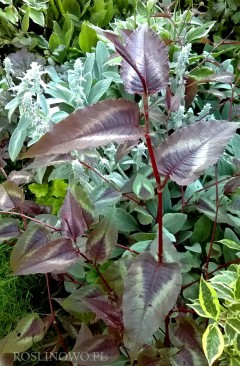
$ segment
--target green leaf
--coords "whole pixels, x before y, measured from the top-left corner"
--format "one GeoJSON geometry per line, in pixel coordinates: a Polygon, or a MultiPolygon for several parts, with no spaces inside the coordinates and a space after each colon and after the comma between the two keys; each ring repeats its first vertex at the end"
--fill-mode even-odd
{"type": "Polygon", "coordinates": [[[62,180],[57,179],[53,181],[52,194],[54,196],[58,198],[61,197],[65,197],[65,196],[67,192],[68,184],[66,183],[62,180]]]}
{"type": "Polygon", "coordinates": [[[88,98],[88,102],[89,104],[93,104],[99,101],[109,88],[112,82],[112,78],[108,78],[108,79],[98,81],[93,87],[90,92],[88,98]]]}
{"type": "Polygon", "coordinates": [[[133,183],[133,192],[140,198],[144,200],[148,200],[154,197],[154,189],[150,181],[143,175],[139,173],[138,173],[133,183]]]}
{"type": "Polygon", "coordinates": [[[207,36],[209,32],[216,22],[214,21],[209,21],[211,22],[207,22],[200,26],[196,27],[191,27],[187,34],[187,41],[190,43],[207,36]]]}
{"type": "Polygon", "coordinates": [[[43,27],[45,26],[45,21],[43,13],[32,8],[30,8],[30,11],[29,16],[33,21],[34,22],[37,24],[38,24],[43,27]]]}
{"type": "Polygon", "coordinates": [[[216,320],[218,319],[220,312],[220,305],[216,291],[214,289],[211,284],[206,281],[202,278],[201,277],[200,284],[199,301],[202,308],[207,317],[212,318],[216,320]]]}
{"type": "Polygon", "coordinates": [[[85,52],[91,52],[93,47],[96,46],[97,42],[97,38],[96,31],[91,28],[86,24],[88,23],[82,23],[81,31],[79,35],[79,45],[82,51],[85,52]]]}
{"type": "Polygon", "coordinates": [[[108,260],[117,243],[118,234],[118,230],[116,221],[116,217],[114,211],[116,210],[111,210],[111,212],[99,222],[89,236],[86,245],[86,254],[88,258],[96,262],[101,264],[108,260]]]}
{"type": "Polygon", "coordinates": [[[203,67],[205,66],[201,67],[200,67],[189,73],[189,76],[194,78],[198,80],[204,79],[204,78],[208,77],[208,76],[213,74],[214,72],[213,70],[207,67],[203,67]]]}
{"type": "Polygon", "coordinates": [[[33,344],[42,340],[46,331],[44,329],[46,326],[36,313],[33,313],[28,315],[19,321],[15,329],[10,333],[6,337],[0,341],[0,353],[5,353],[24,352],[30,348],[33,344]]]}
{"type": "Polygon", "coordinates": [[[21,25],[22,32],[27,32],[29,28],[29,21],[30,7],[28,6],[26,10],[22,20],[21,25]]]}
{"type": "Polygon", "coordinates": [[[224,339],[222,334],[217,324],[210,324],[203,335],[202,341],[203,347],[204,352],[210,366],[220,357],[223,352],[224,348],[224,339]]]}
{"type": "Polygon", "coordinates": [[[49,188],[48,184],[42,184],[32,183],[31,185],[30,183],[28,187],[31,192],[34,193],[37,198],[43,197],[47,195],[48,193],[49,188]]]}
{"type": "Polygon", "coordinates": [[[62,6],[65,12],[67,13],[67,12],[74,15],[79,18],[81,13],[80,11],[80,7],[77,1],[75,0],[63,0],[62,2],[62,6]]]}
{"type": "Polygon", "coordinates": [[[227,246],[229,248],[235,250],[240,251],[240,244],[239,244],[232,240],[227,239],[223,239],[218,241],[217,242],[227,246]]]}
{"type": "Polygon", "coordinates": [[[192,244],[197,243],[199,243],[207,240],[211,232],[211,221],[204,215],[202,215],[199,220],[195,223],[194,228],[190,241],[192,244]]]}
{"type": "Polygon", "coordinates": [[[187,219],[187,215],[186,214],[178,213],[168,213],[163,216],[163,226],[169,231],[173,234],[175,234],[181,230],[182,226],[183,226],[187,219]]]}
{"type": "Polygon", "coordinates": [[[129,214],[129,213],[122,209],[117,209],[117,218],[118,230],[125,233],[128,232],[128,233],[132,231],[138,231],[139,229],[138,225],[136,221],[133,216],[129,214]]]}
{"type": "Polygon", "coordinates": [[[23,129],[16,128],[12,134],[10,140],[8,149],[9,153],[9,155],[12,161],[15,161],[19,154],[22,148],[24,142],[27,135],[27,129],[23,128],[23,129]]]}
{"type": "Polygon", "coordinates": [[[238,274],[238,277],[235,283],[234,288],[234,299],[236,300],[240,300],[240,274],[238,274]]]}
{"type": "Polygon", "coordinates": [[[123,310],[124,332],[124,342],[130,353],[133,362],[145,342],[149,340],[165,319],[166,315],[176,302],[181,286],[181,276],[180,269],[177,263],[158,263],[149,252],[142,252],[132,264],[125,280],[125,285],[123,297],[123,310]]]}

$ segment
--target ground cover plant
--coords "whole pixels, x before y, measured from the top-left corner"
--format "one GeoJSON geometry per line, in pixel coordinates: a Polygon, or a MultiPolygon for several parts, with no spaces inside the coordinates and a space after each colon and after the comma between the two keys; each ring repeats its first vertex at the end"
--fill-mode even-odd
{"type": "Polygon", "coordinates": [[[8,151],[13,161],[21,154],[23,167],[22,171],[8,172],[4,142],[2,148],[1,171],[5,179],[0,186],[0,236],[13,244],[10,263],[14,275],[43,274],[46,278],[50,314],[31,313],[21,320],[15,329],[0,341],[2,360],[6,365],[26,361],[21,355],[29,356],[30,365],[38,361],[35,353],[25,353],[29,349],[40,351],[40,356],[60,364],[103,365],[239,365],[239,298],[239,169],[238,100],[239,88],[232,61],[225,56],[225,45],[207,43],[206,38],[215,22],[202,23],[191,11],[177,12],[168,7],[157,8],[150,0],[146,6],[139,5],[138,14],[126,20],[117,20],[112,24],[113,32],[90,25],[101,37],[94,53],[58,68],[35,64],[16,82],[13,69],[5,70],[1,84],[13,80],[6,106],[11,124],[8,151]],[[26,96],[32,116],[30,121],[25,105],[26,96]],[[58,296],[53,294],[57,285],[63,287],[58,296]],[[38,70],[38,79],[30,74],[32,69],[38,70]]]}

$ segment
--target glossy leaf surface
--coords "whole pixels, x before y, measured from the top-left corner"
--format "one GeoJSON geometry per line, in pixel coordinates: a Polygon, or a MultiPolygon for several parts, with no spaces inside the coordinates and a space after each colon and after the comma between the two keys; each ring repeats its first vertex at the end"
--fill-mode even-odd
{"type": "Polygon", "coordinates": [[[225,146],[233,135],[235,131],[238,127],[238,123],[232,123],[225,121],[212,120],[208,122],[198,122],[192,125],[183,128],[175,132],[159,145],[155,152],[159,172],[168,176],[174,181],[180,185],[187,185],[191,183],[199,177],[203,173],[205,169],[217,162],[224,150],[225,146]]]}
{"type": "Polygon", "coordinates": [[[55,125],[52,130],[48,132],[33,146],[25,153],[24,158],[37,157],[44,155],[55,154],[62,154],[70,152],[73,149],[85,149],[88,147],[97,147],[114,141],[120,143],[130,139],[138,140],[143,134],[139,127],[139,108],[137,103],[122,99],[116,100],[106,100],[76,111],[59,123],[55,125]]]}

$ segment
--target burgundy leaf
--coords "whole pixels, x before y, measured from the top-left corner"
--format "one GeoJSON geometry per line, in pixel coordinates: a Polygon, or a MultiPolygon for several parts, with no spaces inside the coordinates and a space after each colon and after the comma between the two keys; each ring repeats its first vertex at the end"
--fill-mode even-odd
{"type": "Polygon", "coordinates": [[[158,263],[149,252],[142,252],[133,263],[128,272],[125,282],[125,287],[123,297],[124,344],[129,350],[132,362],[136,357],[141,348],[160,326],[168,313],[174,305],[176,301],[181,288],[181,277],[180,268],[177,263],[158,263]]]}
{"type": "Polygon", "coordinates": [[[180,347],[185,346],[200,353],[202,353],[202,357],[204,354],[203,355],[202,342],[202,338],[203,332],[202,330],[197,324],[194,320],[188,317],[184,317],[186,318],[177,319],[177,323],[171,324],[169,328],[170,333],[170,337],[172,344],[176,347],[180,347]]]}
{"type": "Polygon", "coordinates": [[[74,349],[84,341],[93,337],[92,333],[89,328],[85,323],[82,323],[81,326],[81,328],[77,337],[77,339],[73,349],[74,352],[76,350],[74,349]]]}
{"type": "Polygon", "coordinates": [[[13,182],[17,184],[18,185],[29,183],[31,182],[33,178],[33,174],[29,172],[23,170],[21,171],[13,171],[8,175],[8,179],[13,182]]]}
{"type": "Polygon", "coordinates": [[[201,354],[200,353],[193,350],[189,347],[187,347],[183,346],[179,352],[171,358],[172,364],[174,366],[197,366],[195,365],[207,366],[208,364],[206,357],[205,357],[201,354]]]}
{"type": "Polygon", "coordinates": [[[33,201],[28,200],[24,200],[23,203],[21,203],[20,207],[23,213],[34,215],[47,214],[48,214],[51,212],[51,208],[49,206],[41,205],[38,204],[33,201]]]}
{"type": "Polygon", "coordinates": [[[224,150],[225,146],[234,134],[235,130],[239,127],[239,123],[231,123],[227,121],[221,121],[214,120],[207,122],[198,122],[192,125],[183,128],[175,132],[162,142],[155,152],[157,164],[159,172],[167,176],[180,185],[187,185],[191,183],[199,177],[203,173],[205,169],[217,162],[224,150]]]}
{"type": "Polygon", "coordinates": [[[122,315],[118,309],[108,302],[107,303],[107,298],[106,298],[102,296],[98,296],[96,297],[86,298],[82,299],[82,301],[91,311],[95,312],[97,317],[105,322],[105,324],[111,327],[116,328],[117,328],[119,332],[122,332],[123,328],[122,319],[122,315]]]}
{"type": "Polygon", "coordinates": [[[197,81],[193,78],[192,77],[188,77],[186,78],[185,89],[185,104],[186,108],[189,108],[191,106],[194,99],[197,93],[198,89],[197,81]]]}
{"type": "Polygon", "coordinates": [[[20,234],[20,229],[19,222],[16,220],[12,218],[6,218],[0,220],[0,242],[14,238],[18,237],[20,234]]]}
{"type": "Polygon", "coordinates": [[[71,238],[75,240],[76,240],[77,237],[82,236],[84,232],[88,225],[87,224],[84,217],[83,212],[79,204],[69,189],[68,192],[65,198],[63,205],[61,209],[61,228],[63,236],[63,237],[68,239],[71,238]]]}
{"type": "Polygon", "coordinates": [[[51,242],[47,230],[39,225],[34,224],[23,233],[15,245],[11,254],[10,261],[10,265],[15,275],[20,275],[38,273],[46,273],[56,271],[61,272],[59,271],[65,272],[66,268],[78,260],[78,256],[72,244],[71,240],[63,239],[58,239],[51,242]]]}
{"type": "Polygon", "coordinates": [[[230,180],[225,184],[224,189],[224,194],[227,195],[227,194],[235,192],[237,188],[240,188],[240,176],[236,177],[230,180]]]}
{"type": "Polygon", "coordinates": [[[49,166],[63,163],[67,162],[71,160],[71,154],[60,154],[58,155],[54,155],[40,156],[35,159],[34,162],[29,164],[24,167],[24,169],[35,169],[41,167],[49,166]]]}
{"type": "Polygon", "coordinates": [[[132,63],[129,62],[129,57],[123,57],[125,59],[122,61],[121,74],[126,90],[130,93],[144,94],[147,90],[148,94],[153,94],[166,87],[169,81],[169,64],[167,48],[164,43],[157,34],[150,29],[146,24],[144,24],[131,34],[127,40],[126,49],[132,60],[134,60],[135,68],[132,67],[132,63]],[[135,71],[137,67],[138,73],[135,71]],[[143,79],[145,85],[143,85],[143,79]]]}
{"type": "Polygon", "coordinates": [[[24,198],[23,190],[16,185],[16,183],[9,181],[4,181],[0,186],[0,210],[6,211],[10,211],[12,209],[19,207],[22,202],[23,202],[24,198]]]}
{"type": "Polygon", "coordinates": [[[87,339],[81,343],[74,347],[74,352],[68,354],[67,360],[84,364],[86,366],[95,366],[111,364],[112,363],[119,358],[120,354],[114,338],[109,335],[96,335],[91,338],[87,339]]]}
{"type": "Polygon", "coordinates": [[[139,126],[139,108],[137,103],[122,99],[116,100],[106,100],[76,111],[59,123],[55,125],[52,130],[48,132],[33,146],[25,153],[24,158],[37,157],[44,155],[67,153],[74,149],[84,149],[88,147],[97,147],[114,141],[120,143],[129,140],[138,140],[143,134],[139,126]]]}
{"type": "Polygon", "coordinates": [[[111,254],[117,243],[118,233],[118,228],[115,215],[112,210],[107,216],[100,221],[91,233],[88,238],[86,245],[86,254],[88,258],[96,262],[101,264],[108,260],[111,254]]]}

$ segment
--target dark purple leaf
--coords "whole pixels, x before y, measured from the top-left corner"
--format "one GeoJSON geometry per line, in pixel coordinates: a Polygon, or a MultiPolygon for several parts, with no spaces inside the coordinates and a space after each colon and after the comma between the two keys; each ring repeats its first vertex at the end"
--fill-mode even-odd
{"type": "Polygon", "coordinates": [[[19,207],[22,202],[24,201],[24,197],[23,190],[17,186],[14,182],[8,181],[4,181],[0,186],[0,210],[6,211],[10,211],[12,209],[19,207]]]}
{"type": "Polygon", "coordinates": [[[35,159],[34,162],[29,164],[24,167],[24,169],[35,169],[41,167],[54,165],[63,163],[67,162],[71,160],[71,154],[60,154],[58,155],[54,155],[40,156],[35,159]]]}
{"type": "Polygon", "coordinates": [[[224,194],[226,195],[230,193],[232,193],[236,191],[236,189],[240,188],[240,176],[239,176],[237,177],[236,177],[230,180],[225,184],[224,189],[224,194]]]}
{"type": "Polygon", "coordinates": [[[164,141],[160,145],[156,150],[155,154],[159,172],[167,176],[180,185],[187,185],[191,183],[199,177],[203,173],[205,169],[217,162],[224,150],[225,146],[233,135],[235,131],[238,127],[238,123],[231,123],[227,121],[221,121],[213,120],[208,122],[198,122],[192,125],[183,128],[175,132],[164,141]]]}
{"type": "Polygon", "coordinates": [[[131,152],[132,148],[136,146],[136,142],[129,140],[131,141],[127,141],[124,143],[119,145],[116,152],[115,159],[116,163],[118,163],[123,157],[131,152]]]}
{"type": "Polygon", "coordinates": [[[95,366],[111,364],[114,361],[118,359],[120,355],[119,352],[118,347],[115,340],[112,336],[108,335],[96,335],[91,338],[86,340],[74,347],[74,352],[68,354],[67,360],[77,362],[86,366],[95,366]],[[87,354],[87,357],[80,357],[87,354]]]}
{"type": "Polygon", "coordinates": [[[116,217],[113,211],[112,211],[99,222],[89,236],[86,245],[86,254],[88,258],[96,262],[101,264],[108,260],[111,254],[117,243],[118,233],[118,227],[116,221],[116,217]]]}
{"type": "Polygon", "coordinates": [[[77,237],[82,236],[87,227],[94,222],[94,216],[91,214],[94,209],[91,204],[86,194],[79,186],[75,186],[72,190],[73,191],[69,190],[65,198],[61,211],[61,227],[62,233],[64,238],[70,239],[71,238],[75,240],[77,237]],[[75,192],[76,196],[80,198],[82,206],[75,196],[71,192],[75,192]]]}
{"type": "Polygon", "coordinates": [[[100,188],[98,187],[91,192],[91,195],[95,206],[99,213],[103,212],[101,211],[106,211],[106,208],[110,206],[114,206],[112,205],[117,202],[121,199],[122,196],[120,192],[110,186],[103,186],[100,188]]]}
{"type": "Polygon", "coordinates": [[[138,74],[128,61],[128,57],[123,59],[121,69],[121,74],[126,90],[130,93],[142,94],[146,92],[145,87],[142,82],[144,80],[148,94],[153,94],[166,87],[169,81],[169,66],[168,53],[165,44],[156,33],[151,30],[146,24],[141,26],[129,36],[126,45],[126,49],[134,63],[138,71],[138,74]]]}
{"type": "Polygon", "coordinates": [[[164,366],[164,363],[160,359],[159,354],[157,349],[152,346],[148,345],[150,346],[145,346],[140,352],[138,356],[137,361],[138,366],[164,366]]]}
{"type": "Polygon", "coordinates": [[[189,108],[191,106],[194,99],[198,91],[198,87],[197,83],[195,79],[190,77],[187,77],[185,85],[185,104],[186,108],[189,108]]]}
{"type": "Polygon", "coordinates": [[[44,66],[46,62],[45,59],[37,54],[28,51],[27,47],[24,47],[14,53],[12,53],[8,54],[8,58],[10,59],[14,72],[14,76],[17,77],[22,77],[26,71],[30,69],[32,62],[36,62],[40,65],[44,66]]]}
{"type": "Polygon", "coordinates": [[[82,299],[83,304],[85,304],[91,311],[95,312],[98,318],[103,320],[107,326],[115,328],[117,328],[120,333],[123,331],[122,315],[119,310],[110,303],[108,301],[106,297],[107,296],[98,296],[96,297],[86,298],[86,297],[82,299]]]}
{"type": "Polygon", "coordinates": [[[168,313],[174,305],[180,292],[182,279],[181,277],[180,268],[177,263],[158,263],[149,252],[144,252],[138,255],[138,256],[129,269],[125,282],[125,287],[123,295],[123,310],[124,332],[124,342],[130,353],[132,362],[136,357],[143,344],[150,338],[163,322],[168,313]]]}
{"type": "Polygon", "coordinates": [[[53,154],[67,153],[74,149],[85,149],[88,147],[97,147],[114,141],[120,143],[129,140],[138,140],[143,134],[139,126],[139,108],[137,103],[122,99],[115,100],[106,100],[76,111],[59,123],[55,125],[52,130],[48,132],[33,146],[25,153],[24,158],[53,154]]]}
{"type": "Polygon", "coordinates": [[[34,224],[23,233],[15,245],[11,254],[10,261],[10,265],[15,275],[20,275],[38,273],[45,273],[57,271],[58,272],[64,272],[72,264],[78,260],[78,256],[71,241],[66,239],[58,239],[51,242],[47,230],[39,225],[34,224]]]}
{"type": "Polygon", "coordinates": [[[20,229],[19,222],[16,220],[11,218],[7,218],[5,219],[1,219],[0,222],[0,242],[14,238],[18,237],[20,234],[20,229]]]}
{"type": "Polygon", "coordinates": [[[178,353],[171,358],[171,365],[174,366],[195,366],[197,365],[205,366],[209,365],[205,357],[201,354],[193,350],[189,347],[184,347],[181,348],[181,349],[178,353]]]}
{"type": "Polygon", "coordinates": [[[13,182],[17,184],[18,185],[29,183],[33,180],[33,174],[29,172],[23,170],[21,171],[13,171],[8,175],[8,179],[13,182]]]}
{"type": "Polygon", "coordinates": [[[23,203],[21,203],[20,207],[23,213],[34,215],[47,214],[48,214],[51,212],[51,208],[49,206],[41,205],[38,204],[33,201],[28,200],[24,200],[23,203]]]}

